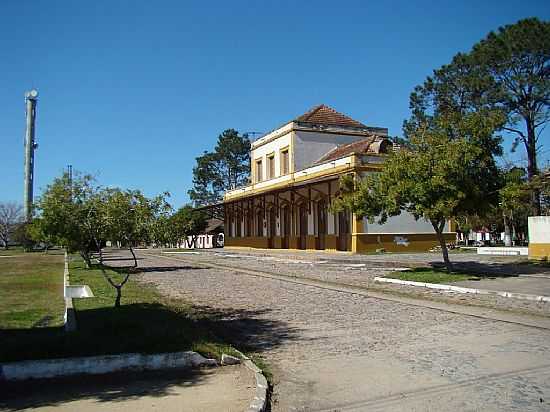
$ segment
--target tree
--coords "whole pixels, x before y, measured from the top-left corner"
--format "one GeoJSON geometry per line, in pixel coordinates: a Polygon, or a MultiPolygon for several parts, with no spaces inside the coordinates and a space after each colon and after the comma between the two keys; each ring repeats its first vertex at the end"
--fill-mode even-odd
{"type": "Polygon", "coordinates": [[[186,205],[178,210],[171,218],[171,226],[173,233],[173,238],[177,240],[177,243],[181,243],[186,242],[188,247],[196,247],[196,242],[198,237],[208,226],[207,218],[204,212],[196,210],[190,205],[186,205]],[[192,240],[190,242],[187,238],[191,236],[192,240]]]}
{"type": "Polygon", "coordinates": [[[218,138],[217,144],[213,152],[205,152],[203,155],[196,158],[197,163],[193,170],[193,189],[189,190],[188,193],[195,206],[207,205],[221,201],[225,191],[244,185],[248,182],[250,171],[250,159],[249,155],[250,147],[250,142],[247,134],[241,135],[234,129],[226,129],[218,138]]]}
{"type": "Polygon", "coordinates": [[[443,233],[446,223],[451,219],[474,214],[488,207],[489,193],[495,189],[491,174],[486,172],[493,167],[493,158],[487,156],[486,148],[478,144],[492,134],[494,125],[491,120],[482,114],[472,113],[462,117],[459,122],[450,123],[447,117],[431,116],[429,123],[422,123],[417,130],[409,129],[408,147],[388,155],[382,171],[359,180],[348,176],[341,180],[341,198],[335,202],[336,210],[346,208],[352,211],[359,217],[368,217],[371,222],[384,223],[388,217],[398,215],[403,211],[410,213],[417,219],[425,219],[431,223],[440,245],[447,270],[453,271],[443,233]]]}
{"type": "Polygon", "coordinates": [[[120,306],[123,288],[138,265],[137,258],[133,248],[141,243],[149,243],[152,239],[152,231],[160,215],[165,215],[170,206],[165,199],[169,194],[165,193],[153,198],[149,199],[138,190],[130,190],[111,189],[103,191],[104,195],[99,208],[100,221],[105,221],[105,229],[104,234],[105,238],[118,243],[128,248],[133,257],[134,263],[131,267],[120,268],[116,269],[124,275],[122,281],[117,284],[107,273],[101,264],[100,267],[105,278],[110,285],[115,288],[117,294],[115,302],[115,308],[120,306]]]}
{"type": "Polygon", "coordinates": [[[61,177],[56,178],[52,184],[48,185],[36,204],[36,211],[40,220],[40,232],[48,236],[50,240],[66,248],[68,253],[79,253],[86,263],[87,267],[91,267],[91,254],[95,247],[95,242],[93,234],[90,230],[90,220],[92,204],[91,199],[98,195],[99,188],[91,175],[82,175],[77,172],[71,180],[65,172],[61,177]]]}
{"type": "Polygon", "coordinates": [[[540,193],[541,197],[541,215],[550,215],[550,169],[548,169],[541,173],[532,180],[529,185],[540,193]]]}
{"type": "Polygon", "coordinates": [[[172,228],[171,219],[171,215],[168,213],[162,213],[155,219],[151,226],[150,234],[151,240],[155,245],[157,247],[170,247],[176,244],[177,240],[174,235],[174,231],[172,228]]]}
{"type": "MultiPolygon", "coordinates": [[[[539,136],[550,118],[550,22],[542,22],[536,18],[528,18],[511,25],[500,27],[497,32],[490,32],[487,37],[475,45],[470,53],[457,55],[448,67],[459,68],[467,67],[468,70],[456,72],[452,79],[457,83],[465,83],[463,98],[464,104],[501,110],[505,117],[502,129],[515,135],[513,150],[522,142],[528,155],[527,178],[531,182],[538,173],[537,154],[539,136]]],[[[540,214],[539,191],[535,187],[531,194],[531,205],[535,214],[540,214]]]]}
{"type": "Polygon", "coordinates": [[[17,227],[22,221],[22,206],[18,204],[11,202],[0,202],[0,240],[2,243],[5,250],[8,250],[9,246],[10,239],[13,235],[17,227]]]}
{"type": "Polygon", "coordinates": [[[33,227],[34,221],[31,223],[27,222],[23,222],[17,225],[15,230],[13,234],[13,240],[22,246],[25,251],[32,251],[35,246],[39,243],[45,243],[46,252],[50,244],[44,241],[43,237],[40,237],[38,241],[38,236],[34,233],[34,229],[33,227]]]}
{"type": "MultiPolygon", "coordinates": [[[[475,45],[470,52],[457,54],[450,64],[442,66],[421,86],[417,87],[411,96],[411,107],[415,116],[417,109],[422,114],[428,96],[433,99],[429,104],[435,106],[443,113],[461,113],[484,110],[491,112],[500,111],[502,119],[499,129],[515,135],[513,150],[520,143],[524,144],[528,157],[527,178],[531,182],[538,173],[537,154],[539,136],[550,118],[550,23],[541,21],[535,18],[530,18],[500,28],[475,45]]],[[[539,190],[532,185],[531,204],[535,214],[540,214],[539,190]]]]}
{"type": "Polygon", "coordinates": [[[520,228],[526,229],[527,223],[527,218],[531,212],[531,208],[525,206],[528,204],[531,191],[525,178],[525,171],[520,168],[513,168],[503,172],[503,185],[499,191],[500,201],[500,210],[502,215],[504,227],[504,240],[505,246],[512,246],[512,240],[515,240],[516,234],[520,228]]]}

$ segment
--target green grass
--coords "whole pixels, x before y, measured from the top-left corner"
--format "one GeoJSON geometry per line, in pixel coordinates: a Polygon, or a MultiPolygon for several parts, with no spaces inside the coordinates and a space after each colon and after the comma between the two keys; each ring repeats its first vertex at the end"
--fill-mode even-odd
{"type": "Polygon", "coordinates": [[[24,253],[20,250],[10,249],[14,257],[0,257],[0,329],[29,328],[39,326],[60,326],[63,322],[64,307],[63,290],[63,255],[58,252],[49,254],[39,253],[24,253]]]}
{"type": "Polygon", "coordinates": [[[10,246],[6,251],[6,249],[2,247],[0,250],[0,256],[3,256],[20,255],[24,253],[25,253],[22,247],[14,246],[10,246]]]}
{"type": "MultiPolygon", "coordinates": [[[[160,296],[154,287],[139,283],[131,278],[123,288],[122,295],[122,304],[120,308],[114,308],[116,290],[106,282],[98,268],[87,269],[79,258],[70,263],[70,284],[88,284],[94,294],[95,298],[73,299],[78,327],[75,332],[65,333],[63,328],[5,329],[0,331],[0,361],[98,355],[134,352],[143,353],[152,353],[194,350],[208,357],[220,358],[222,353],[235,354],[231,345],[232,337],[226,333],[226,322],[220,314],[197,310],[185,301],[168,299],[160,296]]],[[[109,269],[108,274],[118,281],[123,276],[109,269]]]]}
{"type": "Polygon", "coordinates": [[[256,354],[248,354],[249,357],[252,361],[262,372],[270,384],[273,384],[273,373],[270,366],[260,355],[256,354]]]}
{"type": "Polygon", "coordinates": [[[387,277],[401,280],[428,283],[432,283],[443,284],[468,280],[478,280],[481,278],[475,275],[462,273],[450,273],[429,268],[417,268],[410,270],[390,273],[387,277]]]}

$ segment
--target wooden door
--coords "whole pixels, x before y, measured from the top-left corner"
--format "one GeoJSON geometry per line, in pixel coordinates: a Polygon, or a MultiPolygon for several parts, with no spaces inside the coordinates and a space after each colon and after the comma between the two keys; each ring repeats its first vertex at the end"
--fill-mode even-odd
{"type": "Polygon", "coordinates": [[[308,210],[306,205],[303,204],[299,206],[299,249],[306,249],[307,245],[308,225],[308,210]]]}
{"type": "Polygon", "coordinates": [[[348,241],[350,230],[350,215],[349,211],[338,212],[338,231],[337,246],[337,250],[344,251],[348,251],[348,241]]]}
{"type": "Polygon", "coordinates": [[[281,234],[282,238],[281,243],[281,247],[288,249],[289,247],[289,241],[291,230],[290,207],[286,206],[281,209],[281,234]]]}
{"type": "Polygon", "coordinates": [[[318,233],[316,245],[317,249],[321,250],[325,250],[325,237],[327,233],[327,208],[326,204],[324,200],[320,200],[317,204],[317,223],[318,233]]]}
{"type": "Polygon", "coordinates": [[[268,234],[268,247],[270,248],[274,248],[274,242],[276,234],[276,213],[274,208],[271,208],[268,213],[268,228],[267,226],[268,231],[267,236],[268,234]]]}

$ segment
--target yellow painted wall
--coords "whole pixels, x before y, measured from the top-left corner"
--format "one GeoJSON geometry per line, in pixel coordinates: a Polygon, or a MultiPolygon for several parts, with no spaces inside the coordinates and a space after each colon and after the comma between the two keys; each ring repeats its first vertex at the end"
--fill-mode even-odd
{"type": "Polygon", "coordinates": [[[289,241],[289,249],[298,249],[299,247],[299,237],[294,236],[290,236],[289,241]]]}
{"type": "Polygon", "coordinates": [[[225,245],[228,246],[248,247],[257,248],[268,248],[268,237],[225,237],[225,245]]]}
{"type": "MultiPolygon", "coordinates": [[[[415,252],[426,251],[434,247],[439,245],[439,243],[434,232],[434,234],[361,234],[353,235],[355,241],[351,243],[356,247],[352,252],[363,253],[374,252],[378,249],[384,249],[390,252],[415,252]],[[394,240],[396,236],[406,238],[409,242],[408,246],[395,244],[394,240]]],[[[454,242],[456,238],[456,233],[448,233],[444,235],[447,242],[454,242]]]]}
{"type": "Polygon", "coordinates": [[[540,260],[550,260],[550,243],[536,243],[530,242],[528,250],[529,255],[529,259],[540,260]]]}
{"type": "MultiPolygon", "coordinates": [[[[434,247],[439,245],[435,233],[433,234],[363,234],[351,235],[348,239],[348,248],[353,247],[352,251],[356,253],[363,253],[374,252],[378,249],[382,248],[389,252],[417,252],[426,251],[434,247]],[[409,246],[399,245],[394,242],[396,235],[405,238],[409,241],[409,246]]],[[[265,249],[269,248],[268,237],[244,237],[232,238],[226,237],[225,241],[225,245],[229,247],[239,247],[260,248],[265,249]]],[[[550,258],[550,244],[533,244],[529,250],[529,256],[538,259],[550,258]]],[[[336,250],[337,246],[337,235],[325,235],[325,250],[336,250]]],[[[316,246],[316,237],[312,235],[308,235],[306,245],[308,250],[315,250],[316,246]]],[[[291,236],[289,239],[289,249],[298,249],[299,243],[299,237],[291,236]]],[[[280,249],[282,244],[282,237],[275,237],[273,245],[274,248],[280,249]]],[[[455,233],[446,233],[445,238],[448,243],[455,241],[455,233]]]]}
{"type": "Polygon", "coordinates": [[[325,238],[325,249],[328,250],[336,250],[337,244],[337,239],[336,235],[326,235],[325,238]]]}

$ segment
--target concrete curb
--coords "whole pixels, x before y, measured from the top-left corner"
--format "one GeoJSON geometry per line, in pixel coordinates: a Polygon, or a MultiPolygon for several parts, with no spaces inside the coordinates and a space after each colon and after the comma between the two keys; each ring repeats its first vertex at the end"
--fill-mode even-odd
{"type": "Polygon", "coordinates": [[[234,350],[243,358],[243,363],[247,368],[253,372],[255,376],[256,386],[256,392],[255,396],[246,412],[264,412],[266,408],[267,404],[267,396],[268,384],[266,379],[261,370],[253,363],[251,359],[238,350],[234,350]]]}
{"type": "Polygon", "coordinates": [[[195,352],[188,351],[156,354],[147,354],[131,353],[127,354],[44,360],[33,360],[0,364],[0,381],[16,381],[30,379],[52,378],[65,376],[85,374],[103,374],[124,371],[137,371],[194,367],[201,366],[217,366],[217,361],[213,359],[208,359],[195,352]]]}
{"type": "Polygon", "coordinates": [[[68,255],[65,250],[64,261],[64,271],[63,278],[64,276],[63,285],[63,294],[65,301],[64,326],[66,332],[75,331],[77,327],[75,311],[73,304],[72,297],[67,297],[67,286],[69,286],[69,276],[68,255]]]}
{"type": "Polygon", "coordinates": [[[389,283],[412,286],[449,291],[460,293],[466,293],[486,295],[494,295],[509,298],[513,298],[539,302],[550,302],[550,297],[548,296],[536,295],[502,291],[496,291],[463,287],[443,284],[423,283],[425,282],[406,281],[392,278],[376,277],[373,280],[383,283],[389,283]]]}

